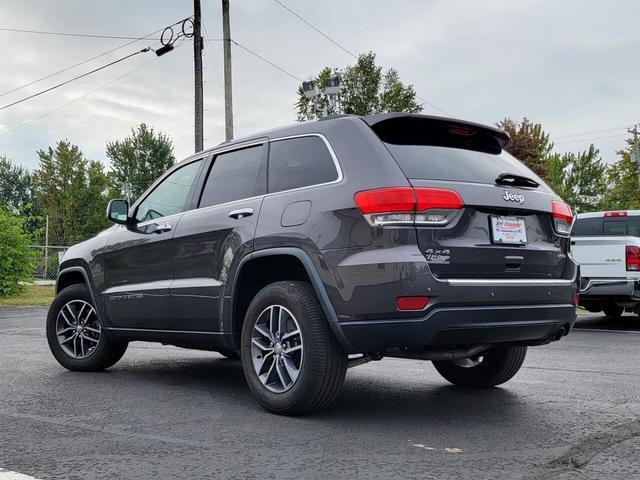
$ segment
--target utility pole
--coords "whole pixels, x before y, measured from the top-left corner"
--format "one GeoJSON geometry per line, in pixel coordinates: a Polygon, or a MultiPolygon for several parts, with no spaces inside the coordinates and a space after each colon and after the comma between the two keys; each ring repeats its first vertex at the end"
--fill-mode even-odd
{"type": "Polygon", "coordinates": [[[193,19],[194,25],[193,33],[194,39],[194,56],[195,106],[194,117],[195,139],[195,153],[199,152],[203,150],[203,81],[202,58],[203,40],[201,34],[201,9],[200,0],[194,0],[194,15],[193,19]]]}
{"type": "Polygon", "coordinates": [[[222,0],[223,37],[224,71],[225,119],[225,139],[228,141],[233,139],[233,116],[232,93],[232,80],[231,57],[231,41],[230,30],[229,7],[229,0],[222,0]]]}
{"type": "Polygon", "coordinates": [[[637,166],[638,183],[640,187],[640,143],[639,138],[640,132],[638,128],[640,125],[636,124],[633,129],[628,129],[629,133],[633,134],[634,139],[633,144],[631,151],[631,159],[635,161],[637,166]]]}

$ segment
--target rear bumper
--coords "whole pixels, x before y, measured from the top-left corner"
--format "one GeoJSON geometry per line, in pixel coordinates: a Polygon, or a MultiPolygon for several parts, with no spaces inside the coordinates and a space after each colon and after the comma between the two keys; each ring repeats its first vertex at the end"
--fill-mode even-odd
{"type": "Polygon", "coordinates": [[[409,320],[405,319],[373,321],[341,322],[340,328],[350,344],[349,353],[364,353],[392,347],[412,347],[416,346],[441,347],[481,344],[515,343],[532,345],[547,343],[568,332],[574,325],[576,318],[575,307],[570,304],[552,304],[550,305],[505,305],[469,307],[443,307],[431,309],[424,317],[409,320]]]}
{"type": "Polygon", "coordinates": [[[637,286],[637,281],[633,279],[607,278],[582,278],[580,284],[580,297],[603,297],[610,296],[629,297],[633,296],[637,286]]]}

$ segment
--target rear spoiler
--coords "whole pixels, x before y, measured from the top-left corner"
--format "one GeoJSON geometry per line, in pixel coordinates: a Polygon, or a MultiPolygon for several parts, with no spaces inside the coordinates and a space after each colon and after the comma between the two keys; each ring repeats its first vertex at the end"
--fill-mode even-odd
{"type": "Polygon", "coordinates": [[[386,113],[360,117],[370,127],[383,142],[395,144],[441,146],[466,149],[494,154],[499,154],[510,141],[509,134],[497,128],[451,118],[402,113],[386,113]]]}

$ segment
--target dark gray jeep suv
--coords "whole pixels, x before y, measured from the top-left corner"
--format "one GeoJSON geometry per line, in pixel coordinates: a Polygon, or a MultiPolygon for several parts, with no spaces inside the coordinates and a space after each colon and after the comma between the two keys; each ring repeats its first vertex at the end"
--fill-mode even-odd
{"type": "Polygon", "coordinates": [[[330,403],[337,396],[348,367],[387,356],[431,360],[439,373],[453,384],[469,387],[493,386],[508,381],[521,367],[528,346],[546,344],[567,334],[575,322],[577,266],[568,254],[572,211],[542,180],[503,150],[510,138],[504,132],[490,127],[452,119],[406,114],[383,114],[364,117],[345,116],[284,127],[218,146],[182,161],[160,178],[130,207],[125,200],[111,200],[107,216],[117,224],[92,239],[69,248],[61,263],[56,296],[47,319],[47,340],[56,359],[70,370],[94,371],[110,367],[122,357],[129,341],[155,341],[182,347],[217,351],[228,357],[240,357],[248,385],[260,404],[278,414],[296,414],[314,411],[330,403]]]}

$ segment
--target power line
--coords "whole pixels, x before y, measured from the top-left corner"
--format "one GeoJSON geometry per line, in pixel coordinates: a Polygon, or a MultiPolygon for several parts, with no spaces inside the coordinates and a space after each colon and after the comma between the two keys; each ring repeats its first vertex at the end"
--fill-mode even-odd
{"type": "Polygon", "coordinates": [[[281,67],[252,50],[236,41],[231,38],[231,42],[237,46],[255,56],[264,62],[270,65],[284,73],[300,82],[304,82],[301,78],[295,75],[281,67]]]}
{"type": "MultiPolygon", "coordinates": [[[[69,105],[90,95],[101,89],[106,87],[127,76],[157,60],[158,57],[154,57],[153,59],[136,67],[113,79],[79,96],[74,98],[67,102],[34,118],[7,131],[0,134],[0,137],[6,135],[24,127],[41,119],[66,107],[69,105]]],[[[181,40],[175,47],[175,51],[184,43],[184,39],[181,40]]]]}
{"type": "Polygon", "coordinates": [[[279,0],[274,0],[275,2],[295,16],[325,38],[348,54],[357,59],[357,55],[356,55],[344,47],[339,43],[328,35],[323,32],[297,13],[291,9],[279,0]]]}
{"type": "Polygon", "coordinates": [[[2,93],[0,93],[0,97],[4,96],[27,87],[34,84],[70,70],[79,66],[123,48],[137,42],[138,41],[143,40],[159,32],[164,29],[164,27],[142,37],[140,37],[97,55],[65,68],[24,84],[2,93]]]}
{"type": "Polygon", "coordinates": [[[22,128],[60,110],[77,101],[90,95],[99,90],[108,86],[126,76],[148,65],[159,58],[155,56],[153,59],[141,65],[140,65],[129,71],[79,96],[74,98],[67,102],[38,116],[11,129],[5,132],[0,133],[0,137],[6,135],[22,128]]]}
{"type": "Polygon", "coordinates": [[[437,106],[420,96],[416,93],[416,98],[427,104],[433,108],[450,117],[453,118],[453,115],[452,115],[443,109],[437,106]]]}
{"type": "Polygon", "coordinates": [[[577,137],[587,135],[603,133],[607,133],[618,130],[630,128],[635,125],[626,125],[624,126],[607,128],[596,130],[587,131],[564,135],[553,137],[558,140],[569,138],[577,137]]]}
{"type": "MultiPolygon", "coordinates": [[[[294,11],[279,0],[274,0],[276,3],[313,29],[332,43],[356,59],[359,57],[354,54],[328,35],[323,32],[318,28],[307,20],[294,11]]],[[[440,112],[448,116],[454,118],[451,114],[422,97],[415,93],[416,98],[440,112]]]]}
{"type": "Polygon", "coordinates": [[[130,54],[128,55],[85,73],[77,76],[41,91],[0,107],[0,111],[23,102],[46,93],[84,77],[125,60],[136,55],[150,51],[151,49],[150,47],[146,47],[146,48],[130,54]]]}
{"type": "Polygon", "coordinates": [[[585,138],[554,143],[557,145],[560,145],[573,143],[580,142],[589,142],[610,138],[617,137],[625,135],[628,135],[628,132],[624,132],[626,133],[622,133],[602,136],[597,137],[585,138]]]}
{"type": "MultiPolygon", "coordinates": [[[[0,28],[1,31],[20,33],[38,34],[55,36],[74,37],[88,38],[107,39],[136,40],[140,37],[122,35],[102,34],[90,34],[70,32],[63,32],[45,31],[25,29],[5,28],[0,28]]],[[[212,38],[214,39],[206,39],[212,41],[222,41],[222,39],[212,38]]],[[[150,39],[159,41],[160,37],[155,38],[150,39]]],[[[182,20],[171,25],[172,26],[183,21],[182,20]]]]}
{"type": "MultiPolygon", "coordinates": [[[[57,36],[73,37],[94,38],[112,39],[133,40],[138,40],[138,37],[118,35],[85,34],[81,33],[58,32],[46,31],[32,30],[26,29],[4,28],[0,28],[0,31],[14,32],[21,33],[39,34],[57,36]]],[[[153,40],[160,40],[158,37],[153,40]]]]}

